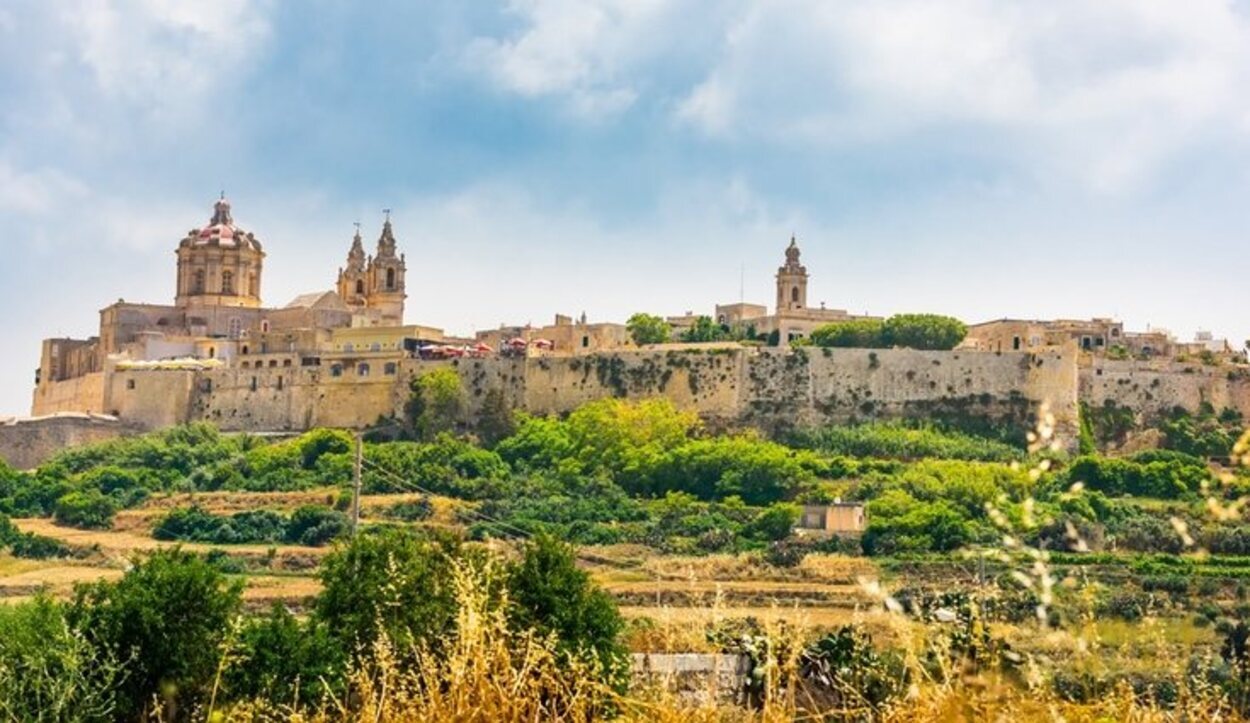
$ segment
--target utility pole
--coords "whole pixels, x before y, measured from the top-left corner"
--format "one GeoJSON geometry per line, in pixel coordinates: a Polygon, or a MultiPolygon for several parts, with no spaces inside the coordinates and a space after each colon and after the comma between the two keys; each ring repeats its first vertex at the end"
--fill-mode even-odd
{"type": "Polygon", "coordinates": [[[355,537],[358,530],[360,517],[360,500],[362,484],[363,440],[362,432],[357,431],[355,435],[355,450],[353,476],[352,521],[351,528],[352,536],[355,537]]]}

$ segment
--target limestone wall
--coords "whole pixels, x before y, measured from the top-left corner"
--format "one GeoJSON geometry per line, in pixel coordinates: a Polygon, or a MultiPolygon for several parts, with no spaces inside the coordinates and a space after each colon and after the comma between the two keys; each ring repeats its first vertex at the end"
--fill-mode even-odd
{"type": "Polygon", "coordinates": [[[1147,419],[1178,406],[1195,413],[1204,402],[1210,404],[1217,412],[1225,408],[1234,408],[1250,419],[1250,368],[1228,365],[1208,366],[1197,363],[1180,363],[1169,361],[1147,362],[1127,360],[1094,359],[1080,368],[1079,387],[1080,398],[1091,406],[1102,406],[1108,401],[1131,408],[1147,419]]]}
{"type": "Polygon", "coordinates": [[[56,416],[0,422],[0,458],[16,469],[32,469],[63,449],[104,441],[136,432],[134,428],[126,425],[115,418],[81,414],[65,414],[56,416]]]}
{"type": "Polygon", "coordinates": [[[32,416],[40,417],[64,412],[87,413],[99,414],[108,412],[104,404],[105,372],[95,372],[71,379],[60,381],[44,382],[35,389],[32,401],[32,416]]]}

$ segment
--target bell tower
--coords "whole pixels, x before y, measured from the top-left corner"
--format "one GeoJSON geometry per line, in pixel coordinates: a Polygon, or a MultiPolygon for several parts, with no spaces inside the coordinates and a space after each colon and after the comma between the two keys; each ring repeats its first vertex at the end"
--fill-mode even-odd
{"type": "Polygon", "coordinates": [[[360,224],[356,223],[356,231],[348,254],[346,267],[340,268],[336,288],[338,295],[349,307],[358,308],[363,308],[367,306],[368,287],[367,274],[367,261],[360,233],[360,224]]]}
{"type": "Polygon", "coordinates": [[[387,208],[382,232],[378,242],[376,253],[369,261],[366,274],[367,308],[380,311],[380,324],[386,326],[403,325],[406,294],[405,280],[406,268],[405,256],[397,253],[397,245],[390,218],[390,210],[387,208]]]}
{"type": "Polygon", "coordinates": [[[788,311],[803,309],[807,308],[806,294],[807,290],[808,274],[806,268],[800,262],[800,250],[793,235],[788,246],[785,251],[785,264],[779,268],[776,277],[777,294],[776,305],[776,313],[780,315],[788,311]]]}

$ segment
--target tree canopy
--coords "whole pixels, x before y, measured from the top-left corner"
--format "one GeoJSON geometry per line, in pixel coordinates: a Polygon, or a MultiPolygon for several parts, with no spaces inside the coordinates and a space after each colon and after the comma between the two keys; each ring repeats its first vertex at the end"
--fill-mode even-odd
{"type": "Polygon", "coordinates": [[[640,312],[632,315],[627,321],[626,328],[635,344],[642,345],[663,343],[668,340],[671,332],[670,325],[662,318],[655,315],[640,312]]]}

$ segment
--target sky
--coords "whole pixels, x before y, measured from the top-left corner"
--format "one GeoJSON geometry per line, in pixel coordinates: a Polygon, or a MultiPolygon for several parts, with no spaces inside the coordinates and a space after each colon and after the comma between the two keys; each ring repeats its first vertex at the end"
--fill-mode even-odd
{"type": "Polygon", "coordinates": [[[279,307],[297,294],[332,287],[358,220],[372,246],[387,207],[409,265],[407,320],[465,334],[507,323],[549,323],[557,313],[621,322],[633,312],[710,314],[716,302],[773,302],[773,276],[794,233],[811,276],[808,301],[861,313],[936,312],[974,322],[997,318],[1120,318],[1129,329],[1166,328],[1185,340],[1202,328],[1240,344],[1250,337],[1250,260],[1250,0],[1023,0],[511,0],[395,2],[303,1],[9,0],[0,7],[0,415],[27,415],[41,338],[96,334],[99,309],[117,300],[173,303],[175,245],[190,229],[205,225],[220,191],[232,201],[235,220],[266,245],[265,303],[279,307]]]}

